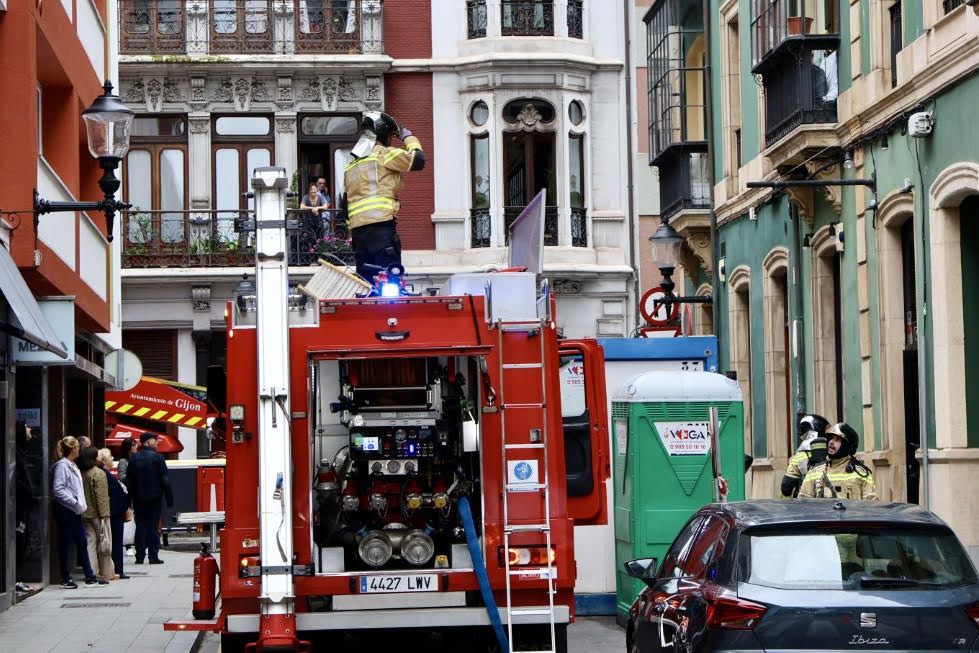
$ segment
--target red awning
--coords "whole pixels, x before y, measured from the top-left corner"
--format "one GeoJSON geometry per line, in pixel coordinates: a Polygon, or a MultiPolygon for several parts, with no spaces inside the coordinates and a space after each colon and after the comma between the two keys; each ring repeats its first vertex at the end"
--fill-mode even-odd
{"type": "MultiPolygon", "coordinates": [[[[121,447],[123,441],[130,438],[139,443],[141,434],[147,430],[119,423],[107,437],[105,442],[106,447],[113,448],[121,447]]],[[[184,447],[177,438],[163,433],[154,432],[157,438],[157,445],[156,449],[160,454],[178,453],[183,451],[184,447]]]]}
{"type": "Polygon", "coordinates": [[[205,419],[209,416],[208,405],[204,399],[206,388],[178,383],[144,376],[136,386],[126,391],[106,391],[105,411],[192,428],[205,428],[205,419]]]}

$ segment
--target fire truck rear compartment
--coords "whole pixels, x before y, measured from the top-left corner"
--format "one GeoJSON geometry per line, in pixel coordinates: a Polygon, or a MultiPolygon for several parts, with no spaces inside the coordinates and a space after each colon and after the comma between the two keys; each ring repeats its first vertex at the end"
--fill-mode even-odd
{"type": "Polygon", "coordinates": [[[477,418],[479,366],[476,356],[434,356],[409,358],[372,358],[311,360],[310,365],[311,421],[313,458],[319,465],[310,471],[313,482],[313,524],[311,530],[316,574],[357,574],[361,594],[410,591],[419,595],[435,589],[430,586],[436,570],[473,568],[457,508],[458,496],[469,496],[474,509],[476,530],[482,538],[481,470],[479,456],[472,443],[464,443],[463,433],[479,426],[463,424],[477,418]]]}

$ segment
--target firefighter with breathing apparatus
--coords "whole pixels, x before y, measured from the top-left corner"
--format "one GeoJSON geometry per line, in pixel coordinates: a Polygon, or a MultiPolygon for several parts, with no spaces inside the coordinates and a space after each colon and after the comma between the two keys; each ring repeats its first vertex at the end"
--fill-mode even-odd
{"type": "Polygon", "coordinates": [[[789,460],[787,468],[782,480],[780,489],[782,498],[793,498],[798,494],[800,486],[809,469],[823,462],[826,457],[826,444],[824,433],[829,424],[825,418],[816,414],[807,414],[800,420],[799,425],[800,443],[796,451],[789,460]]]}
{"type": "Polygon", "coordinates": [[[877,500],[877,490],[871,470],[855,457],[859,438],[855,430],[847,424],[841,422],[829,427],[825,433],[827,440],[827,461],[808,470],[799,492],[799,498],[825,498],[877,500]]]}
{"type": "Polygon", "coordinates": [[[400,205],[399,196],[405,174],[410,171],[423,170],[425,159],[421,144],[407,127],[400,127],[391,115],[371,110],[363,115],[359,140],[352,150],[354,158],[345,168],[344,181],[344,194],[340,206],[346,210],[358,274],[370,281],[378,269],[386,269],[390,264],[401,264],[401,244],[396,229],[396,220],[400,205]],[[391,135],[398,135],[404,148],[390,146],[391,135]]]}

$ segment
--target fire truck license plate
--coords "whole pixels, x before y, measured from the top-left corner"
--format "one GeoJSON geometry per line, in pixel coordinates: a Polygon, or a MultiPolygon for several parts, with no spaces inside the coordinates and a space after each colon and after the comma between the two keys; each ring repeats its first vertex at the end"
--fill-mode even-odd
{"type": "Polygon", "coordinates": [[[403,575],[367,576],[360,576],[360,593],[389,593],[412,592],[431,592],[438,591],[438,576],[434,574],[407,574],[403,575]]]}

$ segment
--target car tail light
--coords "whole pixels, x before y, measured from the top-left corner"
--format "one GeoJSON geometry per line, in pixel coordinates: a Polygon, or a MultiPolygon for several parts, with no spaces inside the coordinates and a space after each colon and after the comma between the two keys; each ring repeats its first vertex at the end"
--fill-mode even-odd
{"type": "Polygon", "coordinates": [[[969,604],[965,609],[967,614],[974,622],[979,627],[979,601],[969,604]]]}
{"type": "Polygon", "coordinates": [[[529,546],[527,547],[511,547],[507,549],[500,547],[499,552],[500,565],[504,565],[504,551],[506,551],[510,566],[527,566],[544,567],[549,564],[554,564],[556,556],[555,551],[544,546],[529,546]]]}
{"type": "Polygon", "coordinates": [[[721,596],[714,599],[708,603],[707,612],[707,620],[709,628],[736,630],[751,630],[764,615],[767,610],[766,606],[734,597],[721,596]]]}

